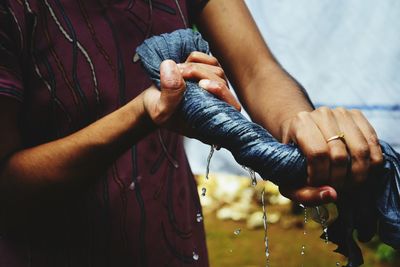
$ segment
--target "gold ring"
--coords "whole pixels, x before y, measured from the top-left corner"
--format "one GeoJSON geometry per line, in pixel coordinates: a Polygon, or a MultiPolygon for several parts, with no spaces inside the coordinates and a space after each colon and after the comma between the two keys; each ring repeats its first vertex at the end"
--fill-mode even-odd
{"type": "Polygon", "coordinates": [[[340,134],[331,137],[327,139],[326,143],[327,141],[327,143],[334,140],[340,140],[344,142],[345,140],[344,138],[345,136],[343,132],[338,133],[340,134]]]}

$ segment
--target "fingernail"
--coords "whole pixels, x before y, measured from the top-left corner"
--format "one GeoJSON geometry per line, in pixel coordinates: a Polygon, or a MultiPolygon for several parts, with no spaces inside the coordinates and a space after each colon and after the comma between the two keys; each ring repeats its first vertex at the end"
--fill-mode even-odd
{"type": "Polygon", "coordinates": [[[211,81],[207,79],[204,79],[199,82],[199,86],[203,88],[206,88],[210,85],[211,81]]]}
{"type": "Polygon", "coordinates": [[[320,191],[320,196],[322,200],[327,201],[331,200],[332,198],[330,192],[330,190],[326,190],[321,192],[320,191]]]}
{"type": "Polygon", "coordinates": [[[168,77],[175,76],[177,73],[178,68],[177,68],[175,63],[171,60],[167,60],[163,62],[162,61],[162,66],[160,67],[161,75],[165,77],[168,77]]]}

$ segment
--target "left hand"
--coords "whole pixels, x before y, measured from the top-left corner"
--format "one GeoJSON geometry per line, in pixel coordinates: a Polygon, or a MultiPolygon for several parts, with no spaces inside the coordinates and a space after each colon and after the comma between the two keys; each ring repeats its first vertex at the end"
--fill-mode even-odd
{"type": "Polygon", "coordinates": [[[307,205],[315,205],[335,201],[337,197],[337,191],[351,189],[364,182],[371,168],[382,164],[383,157],[377,136],[373,128],[364,116],[359,110],[349,110],[342,108],[331,109],[326,107],[322,107],[310,112],[300,112],[296,116],[285,123],[283,133],[283,142],[287,143],[291,141],[297,144],[307,159],[307,167],[308,175],[307,186],[300,188],[291,188],[289,187],[281,188],[282,193],[297,202],[307,205]],[[339,135],[340,133],[344,133],[344,139],[338,138],[328,142],[326,141],[331,137],[339,135]]]}

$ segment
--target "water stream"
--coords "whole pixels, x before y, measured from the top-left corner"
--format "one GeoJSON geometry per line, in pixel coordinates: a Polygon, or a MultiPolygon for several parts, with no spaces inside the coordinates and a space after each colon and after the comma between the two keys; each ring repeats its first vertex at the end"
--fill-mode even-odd
{"type": "Polygon", "coordinates": [[[261,196],[263,212],[263,216],[264,234],[265,251],[266,259],[266,267],[269,267],[270,265],[269,261],[270,257],[269,244],[268,239],[267,218],[265,200],[265,189],[263,189],[262,192],[261,196]]]}

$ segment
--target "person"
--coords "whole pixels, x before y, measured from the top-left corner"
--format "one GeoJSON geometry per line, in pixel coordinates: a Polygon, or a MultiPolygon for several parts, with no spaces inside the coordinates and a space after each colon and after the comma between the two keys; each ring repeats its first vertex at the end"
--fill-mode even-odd
{"type": "Polygon", "coordinates": [[[174,112],[182,99],[185,89],[184,79],[198,80],[202,87],[239,109],[239,105],[229,92],[224,79],[226,73],[252,118],[283,142],[296,141],[308,159],[308,184],[301,188],[281,188],[292,199],[309,205],[334,201],[339,190],[348,190],[364,180],[370,168],[381,163],[382,157],[374,130],[360,112],[325,108],[313,109],[300,85],[276,62],[261,37],[243,1],[216,0],[204,1],[110,1],[11,0],[0,2],[0,121],[2,126],[0,152],[1,168],[0,177],[1,215],[0,266],[209,266],[200,206],[194,181],[183,150],[181,137],[175,133],[193,134],[179,123],[179,115],[174,112]],[[161,64],[161,92],[152,86],[133,50],[148,37],[188,26],[194,21],[210,44],[213,52],[220,61],[225,73],[215,58],[195,52],[181,65],[167,60],[161,64]],[[346,142],[333,137],[344,131],[346,142]],[[351,157],[351,167],[346,161],[351,157]]]}

